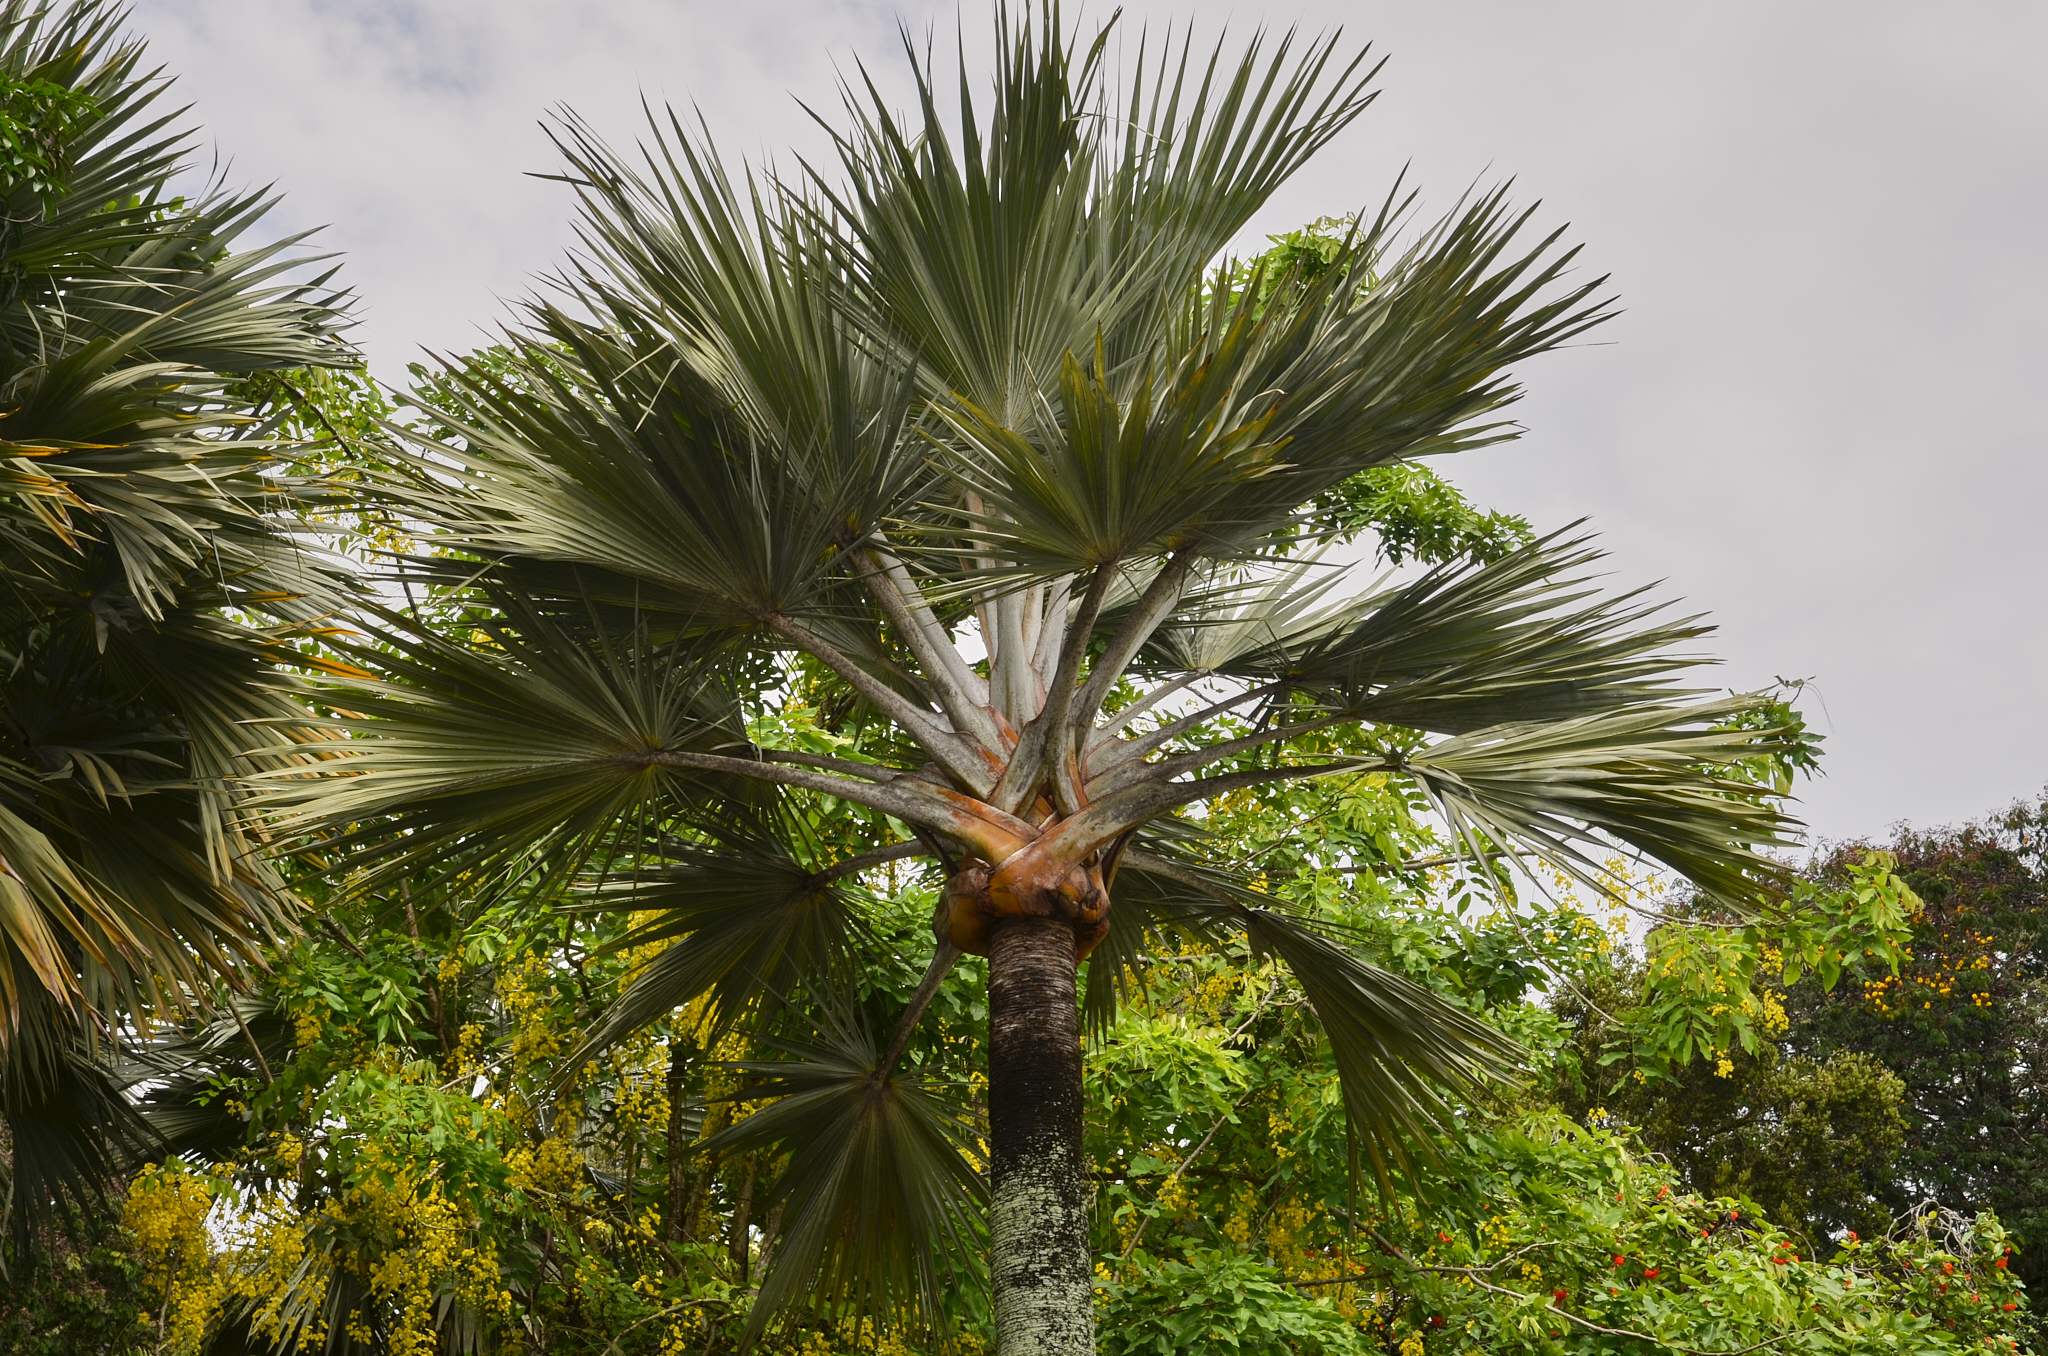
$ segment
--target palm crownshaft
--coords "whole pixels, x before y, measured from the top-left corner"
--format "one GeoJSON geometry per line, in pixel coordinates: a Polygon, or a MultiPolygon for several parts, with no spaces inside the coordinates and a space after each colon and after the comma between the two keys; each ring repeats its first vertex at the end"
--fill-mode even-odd
{"type": "MultiPolygon", "coordinates": [[[[432,436],[394,454],[378,494],[451,549],[402,563],[465,607],[451,628],[402,612],[369,614],[358,657],[387,676],[335,684],[333,777],[272,776],[277,802],[384,874],[431,869],[563,881],[606,853],[655,867],[626,906],[656,914],[633,938],[671,941],[606,1015],[592,1048],[700,997],[719,1024],[772,1008],[858,950],[844,881],[882,862],[923,854],[944,876],[934,977],[961,951],[989,956],[992,1273],[1004,1354],[1091,1350],[1075,969],[1091,955],[1087,1003],[1097,1016],[1164,930],[1286,960],[1328,1032],[1350,1110],[1376,1167],[1426,1140],[1443,1095],[1500,1073],[1509,1047],[1474,1019],[1373,966],[1199,852],[1186,808],[1271,781],[1375,771],[1410,779],[1475,853],[1518,844],[1585,873],[1604,843],[1630,844],[1732,900],[1769,887],[1778,815],[1711,771],[1775,735],[1719,728],[1743,702],[1695,702],[1672,684],[1700,627],[1590,590],[1585,544],[1550,538],[1503,557],[1362,590],[1297,548],[1320,497],[1365,469],[1499,441],[1508,366],[1579,334],[1608,314],[1550,239],[1511,249],[1528,218],[1489,192],[1402,243],[1406,200],[1394,199],[1315,276],[1206,273],[1251,212],[1370,101],[1359,61],[1339,67],[1328,42],[1204,66],[1184,49],[1113,99],[1101,53],[1029,24],[1002,29],[993,108],[946,115],[922,66],[912,124],[852,93],[838,179],[739,188],[672,120],[633,166],[572,121],[560,136],[584,216],[563,305],[537,301],[501,355],[452,366],[424,397],[432,436]],[[861,758],[750,738],[745,722],[801,664],[823,672],[890,736],[861,758]],[[872,852],[821,862],[788,830],[791,804],[828,797],[878,813],[872,852]]],[[[801,1295],[937,1312],[932,1251],[974,1229],[966,1137],[898,1067],[900,1035],[885,1054],[855,1038],[807,1064],[768,1065],[773,1104],[719,1142],[778,1146],[790,1211],[756,1318],[801,1295]]]]}

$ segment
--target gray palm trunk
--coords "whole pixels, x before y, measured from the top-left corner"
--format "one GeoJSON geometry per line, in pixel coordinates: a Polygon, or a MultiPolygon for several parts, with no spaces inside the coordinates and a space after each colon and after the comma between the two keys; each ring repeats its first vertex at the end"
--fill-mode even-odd
{"type": "Polygon", "coordinates": [[[1095,1352],[1087,1182],[1082,1143],[1082,1065],[1076,988],[1075,939],[1070,925],[1052,919],[1021,919],[1000,924],[992,932],[989,954],[989,1063],[991,1268],[996,1351],[1002,1356],[1075,1356],[1095,1352]]]}

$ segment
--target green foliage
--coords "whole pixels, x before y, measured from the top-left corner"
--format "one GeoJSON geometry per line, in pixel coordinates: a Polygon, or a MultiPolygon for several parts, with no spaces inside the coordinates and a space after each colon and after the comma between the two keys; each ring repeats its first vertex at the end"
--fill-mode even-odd
{"type": "Polygon", "coordinates": [[[1438,565],[1465,558],[1491,562],[1532,543],[1536,534],[1526,519],[1518,515],[1475,509],[1458,489],[1427,468],[1410,462],[1366,470],[1339,485],[1321,507],[1326,521],[1345,539],[1369,530],[1377,536],[1380,556],[1393,565],[1409,560],[1438,565]]]}
{"type": "Polygon", "coordinates": [[[1839,885],[1797,880],[1784,909],[1740,926],[1675,921],[1649,933],[1643,995],[1629,1019],[1631,1054],[1639,1071],[1651,1077],[1688,1065],[1696,1058],[1722,1059],[1737,1050],[1756,1055],[1761,1036],[1782,1033],[1786,1021],[1779,991],[1810,975],[1823,992],[1832,992],[1845,973],[1866,984],[1897,974],[1913,933],[1911,921],[1921,903],[1897,873],[1895,859],[1881,851],[1838,864],[1839,885]]]}
{"type": "Polygon", "coordinates": [[[28,193],[47,207],[67,189],[66,160],[69,141],[81,124],[96,113],[98,105],[91,93],[38,76],[26,76],[0,71],[0,194],[11,196],[18,190],[28,193]]]}
{"type": "Polygon", "coordinates": [[[1276,1278],[1273,1268],[1242,1252],[1197,1247],[1187,1249],[1185,1257],[1144,1262],[1123,1279],[1108,1281],[1098,1290],[1098,1320],[1103,1336],[1100,1349],[1109,1356],[1177,1356],[1189,1352],[1215,1352],[1246,1356],[1364,1356],[1375,1348],[1368,1336],[1335,1309],[1276,1278]]]}
{"type": "MultiPolygon", "coordinates": [[[[1902,1210],[1928,1195],[1964,1211],[1995,1210],[2020,1246],[2014,1264],[2030,1285],[2048,1283],[2048,1102],[2041,1072],[2048,1064],[2048,859],[2043,859],[2048,803],[2023,802],[1981,822],[1954,829],[1904,830],[1883,847],[1922,903],[1896,974],[1881,972],[1830,991],[1808,980],[1786,990],[1786,1048],[1824,1060],[1842,1052],[1866,1052],[1902,1080],[1907,1134],[1886,1203],[1902,1210]]],[[[1834,888],[1865,848],[1847,844],[1818,865],[1817,878],[1834,888]]]]}
{"type": "Polygon", "coordinates": [[[1761,790],[1781,795],[1789,793],[1796,775],[1819,776],[1821,749],[1825,737],[1812,732],[1795,702],[1808,680],[1779,679],[1776,687],[1760,695],[1756,701],[1725,724],[1731,730],[1774,731],[1779,737],[1770,747],[1721,769],[1728,779],[1753,785],[1761,790]]]}
{"type": "Polygon", "coordinates": [[[132,1242],[119,1230],[103,1230],[95,1237],[76,1242],[57,1237],[42,1237],[29,1252],[19,1251],[13,1241],[0,1244],[11,1252],[0,1287],[0,1348],[13,1356],[143,1356],[154,1345],[155,1314],[146,1301],[132,1242]]]}
{"type": "Polygon", "coordinates": [[[1886,1229],[1896,1208],[1887,1200],[1906,1138],[1900,1081],[1868,1053],[1840,1052],[1821,1060],[1782,1051],[1782,1016],[1755,1049],[1659,1066],[1654,1077],[1638,1078],[1633,1058],[1613,1059],[1615,1043],[1625,1038],[1609,1024],[1608,1013],[1631,1022],[1642,1003],[1642,966],[1625,964],[1581,980],[1554,1000],[1555,1009],[1574,1029],[1570,1049],[1551,1071],[1553,1094],[1572,1115],[1601,1124],[1631,1127],[1647,1147],[1667,1157],[1690,1192],[1752,1200],[1808,1251],[1827,1256],[1847,1229],[1872,1237],[1886,1229]]]}

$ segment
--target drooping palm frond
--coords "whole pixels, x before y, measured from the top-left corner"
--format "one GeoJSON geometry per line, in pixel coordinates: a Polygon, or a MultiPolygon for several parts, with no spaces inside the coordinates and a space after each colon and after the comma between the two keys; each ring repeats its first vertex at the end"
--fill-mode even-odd
{"type": "MultiPolygon", "coordinates": [[[[110,1198],[117,1199],[122,1178],[148,1156],[161,1151],[163,1143],[125,1095],[125,1084],[108,1065],[105,1047],[91,1048],[70,1025],[71,1041],[48,1040],[31,1047],[18,1043],[0,1070],[0,1123],[4,1123],[9,1153],[0,1160],[0,1197],[9,1203],[4,1225],[19,1246],[34,1231],[46,1228],[62,1230],[107,1208],[110,1198]]],[[[63,1013],[28,1017],[27,1024],[46,1030],[65,1026],[63,1013]]],[[[47,997],[32,995],[28,1003],[50,1003],[47,997]]]]}
{"type": "Polygon", "coordinates": [[[734,1097],[768,1104],[704,1143],[703,1153],[772,1152],[784,1162],[768,1193],[769,1206],[783,1205],[781,1234],[748,1327],[749,1340],[785,1311],[798,1306],[829,1314],[855,1313],[943,1329],[948,1311],[943,1287],[949,1275],[970,1274],[986,1189],[979,1171],[976,1128],[967,1113],[903,1068],[883,1069],[877,1042],[848,1002],[827,999],[810,1036],[771,1042],[786,1058],[740,1063],[744,1086],[734,1097]]]}
{"type": "Polygon", "coordinates": [[[159,1152],[214,1162],[230,1161],[245,1144],[249,1126],[234,1098],[221,1095],[225,1085],[257,1086],[267,1082],[273,1071],[287,1069],[295,1048],[294,1027],[281,1006],[257,996],[229,995],[219,1005],[229,1011],[127,1045],[113,1071],[156,1140],[159,1152]]]}
{"type": "Polygon", "coordinates": [[[1426,793],[1455,833],[1483,856],[1485,843],[1524,846],[1598,890],[1617,843],[1676,869],[1714,897],[1746,913],[1783,890],[1789,867],[1771,849],[1783,847],[1796,823],[1751,785],[1724,778],[1714,770],[1776,747],[1784,731],[1729,728],[1733,720],[1758,705],[1755,695],[1689,704],[1643,704],[1575,719],[1499,725],[1437,743],[1407,759],[1404,769],[1426,793]]]}
{"type": "Polygon", "coordinates": [[[1523,1054],[1513,1040],[1423,986],[1358,958],[1339,936],[1254,889],[1228,870],[1140,848],[1126,853],[1119,880],[1134,874],[1148,883],[1140,897],[1157,913],[1209,938],[1232,932],[1242,934],[1254,955],[1279,957],[1300,985],[1330,1043],[1352,1127],[1383,1187],[1394,1174],[1411,1174],[1415,1156],[1429,1156],[1433,1139],[1446,1127],[1453,1102],[1514,1080],[1523,1054]]]}
{"type": "Polygon", "coordinates": [[[614,950],[671,942],[632,978],[571,1062],[578,1063],[675,1010],[708,995],[702,1014],[711,1035],[723,1034],[755,1002],[837,977],[851,961],[862,930],[845,882],[857,866],[823,861],[793,806],[771,788],[760,788],[751,796],[721,799],[686,817],[700,840],[675,842],[659,851],[663,865],[599,888],[583,907],[633,914],[641,920],[611,946],[614,950]]]}
{"type": "Polygon", "coordinates": [[[510,598],[503,598],[504,620],[487,624],[493,643],[472,648],[418,628],[397,613],[366,617],[375,640],[334,641],[340,653],[384,670],[384,679],[336,674],[316,689],[341,712],[325,722],[334,732],[375,736],[333,741],[321,766],[265,774],[265,803],[292,831],[321,833],[338,853],[372,841],[387,851],[375,881],[406,872],[447,867],[518,875],[538,868],[557,881],[571,876],[597,846],[622,830],[659,822],[706,774],[665,760],[678,752],[746,756],[751,749],[716,654],[677,646],[646,654],[630,635],[584,643],[510,598]],[[450,759],[451,737],[464,755],[450,759]]]}

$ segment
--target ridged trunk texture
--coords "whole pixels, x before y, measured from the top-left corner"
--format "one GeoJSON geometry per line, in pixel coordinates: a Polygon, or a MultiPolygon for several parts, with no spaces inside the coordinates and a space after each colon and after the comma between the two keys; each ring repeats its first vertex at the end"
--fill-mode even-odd
{"type": "Polygon", "coordinates": [[[1081,1063],[1074,932],[1064,920],[1007,919],[994,926],[989,941],[992,1283],[997,1356],[1094,1356],[1087,1183],[1083,1165],[1081,1063]]]}

